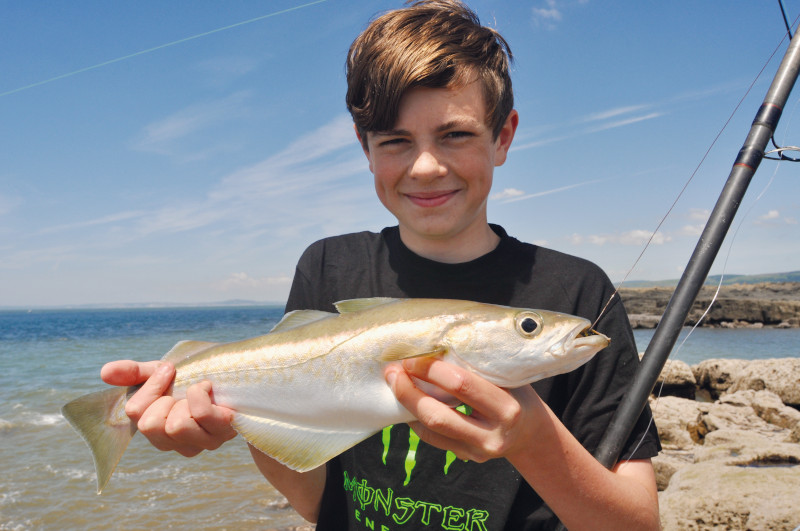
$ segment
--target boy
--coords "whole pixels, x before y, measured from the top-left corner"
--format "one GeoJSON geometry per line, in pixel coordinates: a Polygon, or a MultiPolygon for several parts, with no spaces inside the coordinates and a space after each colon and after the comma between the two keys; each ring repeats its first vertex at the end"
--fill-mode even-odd
{"type": "MultiPolygon", "coordinates": [[[[508,71],[510,52],[501,35],[480,25],[475,14],[456,0],[431,0],[386,14],[372,22],[351,46],[347,64],[347,102],[381,201],[399,222],[378,234],[366,232],[326,239],[309,246],[298,263],[286,310],[315,309],[331,311],[336,300],[374,296],[456,298],[513,306],[555,310],[596,319],[614,290],[603,273],[588,262],[514,240],[500,227],[488,224],[486,206],[494,168],[504,163],[518,124],[508,71]]],[[[660,447],[646,410],[629,442],[623,460],[609,472],[588,453],[596,446],[636,368],[636,349],[623,307],[617,302],[607,310],[595,327],[613,339],[611,345],[581,369],[510,392],[496,387],[478,376],[441,361],[413,360],[386,369],[386,379],[399,401],[419,419],[408,426],[392,426],[313,471],[300,475],[251,448],[258,469],[318,531],[349,529],[549,529],[560,519],[571,529],[658,529],[657,490],[650,460],[660,447]],[[415,388],[412,377],[430,382],[458,397],[469,409],[454,410],[415,388]]],[[[127,403],[126,412],[156,447],[190,456],[216,447],[236,435],[230,426],[231,411],[213,404],[213,391],[207,381],[192,387],[182,402],[163,395],[175,371],[169,364],[118,362],[104,366],[102,378],[113,385],[145,384],[127,403]]]]}

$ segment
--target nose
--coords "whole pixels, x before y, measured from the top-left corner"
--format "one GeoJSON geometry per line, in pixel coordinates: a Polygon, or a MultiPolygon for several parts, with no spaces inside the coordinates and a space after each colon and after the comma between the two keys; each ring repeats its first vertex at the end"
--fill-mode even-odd
{"type": "Polygon", "coordinates": [[[432,150],[421,150],[417,155],[411,167],[409,175],[412,179],[427,180],[431,180],[439,177],[445,175],[447,170],[445,166],[432,150]]]}

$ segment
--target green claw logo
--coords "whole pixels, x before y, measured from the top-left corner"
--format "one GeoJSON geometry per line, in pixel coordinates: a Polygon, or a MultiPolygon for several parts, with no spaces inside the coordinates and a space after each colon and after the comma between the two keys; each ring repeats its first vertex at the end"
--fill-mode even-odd
{"type": "MultiPolygon", "coordinates": [[[[416,452],[421,438],[411,429],[409,431],[409,449],[404,462],[404,467],[406,474],[403,485],[407,486],[410,481],[412,473],[416,465],[416,452]]],[[[382,457],[383,464],[386,465],[386,461],[389,450],[391,439],[391,430],[393,426],[387,426],[382,431],[383,452],[382,457]]],[[[450,451],[446,451],[445,462],[443,471],[446,476],[451,465],[457,458],[455,454],[450,451]]],[[[472,408],[466,404],[462,404],[455,409],[468,416],[472,414],[472,408]]]]}

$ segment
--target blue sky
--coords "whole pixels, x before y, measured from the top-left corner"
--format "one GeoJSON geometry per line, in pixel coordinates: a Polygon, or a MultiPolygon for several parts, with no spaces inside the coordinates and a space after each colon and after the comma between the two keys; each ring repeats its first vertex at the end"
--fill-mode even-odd
{"type": "MultiPolygon", "coordinates": [[[[377,230],[395,222],[376,199],[370,175],[344,107],[344,56],[351,41],[377,12],[401,6],[401,2],[377,0],[271,1],[18,2],[0,1],[0,306],[13,306],[216,301],[239,298],[263,301],[284,301],[299,253],[310,243],[325,236],[361,230],[377,230]]],[[[496,171],[488,216],[518,238],[589,258],[602,266],[614,281],[622,280],[742,96],[786,33],[777,2],[721,1],[626,2],[590,0],[474,1],[470,3],[485,24],[494,26],[509,40],[516,59],[513,76],[520,125],[508,163],[496,171]]],[[[797,164],[763,162],[734,224],[739,229],[731,247],[729,238],[711,273],[756,274],[800,269],[800,183],[797,164]]],[[[630,275],[631,280],[677,278],[688,259],[786,47],[785,41],[630,275]]],[[[782,144],[800,145],[796,90],[783,116],[776,138],[782,144]]],[[[784,1],[790,19],[800,14],[800,0],[784,1]]]]}

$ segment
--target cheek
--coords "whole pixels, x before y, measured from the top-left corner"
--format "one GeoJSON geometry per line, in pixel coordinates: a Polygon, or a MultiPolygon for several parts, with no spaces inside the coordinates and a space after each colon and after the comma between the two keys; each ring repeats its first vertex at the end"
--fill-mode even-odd
{"type": "Polygon", "coordinates": [[[376,173],[374,176],[374,187],[377,195],[380,201],[386,206],[386,191],[381,180],[378,177],[376,173]]]}
{"type": "Polygon", "coordinates": [[[371,165],[371,170],[373,174],[376,190],[383,190],[384,194],[389,192],[397,186],[402,177],[402,173],[398,172],[398,167],[385,160],[374,161],[374,159],[371,165]]]}

